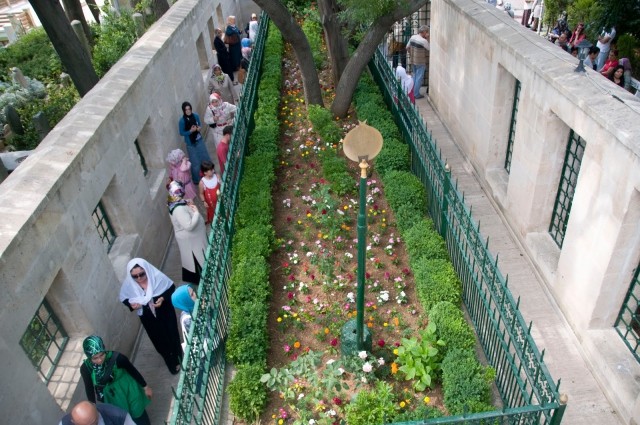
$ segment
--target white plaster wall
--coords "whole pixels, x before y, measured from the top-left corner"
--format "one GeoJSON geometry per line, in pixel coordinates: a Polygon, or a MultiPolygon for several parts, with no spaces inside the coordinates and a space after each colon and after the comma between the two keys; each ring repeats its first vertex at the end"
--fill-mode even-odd
{"type": "Polygon", "coordinates": [[[591,70],[581,73],[573,72],[579,61],[483,2],[471,0],[444,0],[432,3],[431,30],[430,95],[443,120],[473,165],[476,172],[503,211],[516,236],[522,241],[583,346],[606,391],[625,420],[631,422],[638,412],[634,405],[640,405],[640,386],[635,377],[640,368],[613,328],[633,273],[640,260],[640,188],[640,101],[591,70]],[[548,233],[570,129],[587,141],[562,250],[557,246],[548,233]],[[503,170],[515,79],[521,83],[515,140],[510,174],[503,170]]]}
{"type": "MultiPolygon", "coordinates": [[[[125,263],[133,256],[140,256],[159,266],[172,230],[166,209],[165,172],[164,159],[168,151],[184,144],[177,127],[183,101],[189,100],[198,112],[203,111],[206,95],[202,72],[214,61],[207,22],[211,19],[217,24],[215,10],[219,3],[206,0],[181,0],[145,34],[125,57],[88,93],[47,137],[32,155],[0,185],[0,281],[4,290],[0,302],[0,357],[0,382],[8,383],[0,394],[0,412],[14,412],[11,423],[26,424],[55,423],[63,412],[19,345],[19,340],[45,295],[71,337],[81,338],[93,332],[102,335],[110,347],[130,354],[139,328],[138,318],[117,301],[125,263]],[[109,255],[101,242],[91,218],[92,211],[101,199],[118,237],[109,255]],[[136,138],[147,161],[150,173],[145,177],[134,146],[136,138]],[[195,46],[201,37],[201,50],[195,46]]],[[[224,15],[239,14],[238,3],[228,0],[221,3],[224,15]]],[[[65,389],[67,393],[83,391],[81,385],[76,389],[65,389]]]]}

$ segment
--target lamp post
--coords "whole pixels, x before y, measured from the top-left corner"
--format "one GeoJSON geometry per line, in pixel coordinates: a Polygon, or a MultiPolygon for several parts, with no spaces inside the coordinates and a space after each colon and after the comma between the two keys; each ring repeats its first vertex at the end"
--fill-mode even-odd
{"type": "Polygon", "coordinates": [[[585,72],[584,61],[586,59],[589,50],[592,45],[588,40],[584,39],[576,46],[578,49],[578,53],[579,63],[575,70],[573,71],[577,72],[585,72]]]}
{"type": "Polygon", "coordinates": [[[383,139],[381,133],[373,127],[367,125],[366,121],[360,123],[346,135],[343,141],[343,150],[348,159],[358,163],[360,168],[359,203],[359,210],[357,228],[358,246],[357,285],[357,297],[356,301],[357,315],[355,323],[353,319],[347,322],[342,329],[342,338],[341,351],[343,355],[355,355],[359,351],[370,351],[372,347],[371,332],[364,325],[364,290],[366,255],[366,234],[367,230],[366,213],[367,171],[369,166],[368,162],[376,157],[383,146],[383,139]]]}

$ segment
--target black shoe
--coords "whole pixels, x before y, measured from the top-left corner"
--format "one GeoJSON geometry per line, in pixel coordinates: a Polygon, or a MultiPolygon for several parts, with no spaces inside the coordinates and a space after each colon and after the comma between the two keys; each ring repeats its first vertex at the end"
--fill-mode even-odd
{"type": "Polygon", "coordinates": [[[425,97],[424,95],[419,95],[414,97],[416,98],[414,99],[421,99],[425,97]]]}

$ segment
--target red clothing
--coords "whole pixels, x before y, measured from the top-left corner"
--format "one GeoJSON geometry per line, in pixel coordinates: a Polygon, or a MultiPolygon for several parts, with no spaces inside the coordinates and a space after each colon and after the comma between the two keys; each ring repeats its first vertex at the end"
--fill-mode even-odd
{"type": "Polygon", "coordinates": [[[616,58],[616,60],[610,60],[608,59],[603,66],[603,67],[600,71],[603,75],[607,76],[608,72],[614,68],[618,66],[619,62],[616,58]]]}
{"type": "Polygon", "coordinates": [[[220,176],[223,176],[226,163],[229,149],[229,144],[222,141],[218,144],[216,151],[217,151],[217,155],[220,166],[220,176]]]}
{"type": "Polygon", "coordinates": [[[586,33],[583,31],[579,33],[576,31],[574,31],[568,43],[575,47],[578,44],[584,39],[586,38],[586,33]]]}
{"type": "Polygon", "coordinates": [[[214,175],[208,182],[205,176],[201,179],[200,183],[203,187],[203,191],[205,200],[205,203],[207,207],[207,217],[206,224],[210,224],[213,219],[217,202],[217,193],[220,187],[219,179],[214,175]]]}

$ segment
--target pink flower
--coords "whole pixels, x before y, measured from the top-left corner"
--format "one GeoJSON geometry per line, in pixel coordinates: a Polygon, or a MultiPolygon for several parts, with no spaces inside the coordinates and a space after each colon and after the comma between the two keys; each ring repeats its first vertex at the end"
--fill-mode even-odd
{"type": "Polygon", "coordinates": [[[408,276],[410,274],[410,270],[409,269],[405,267],[405,268],[402,269],[402,273],[406,276],[408,276]]]}
{"type": "Polygon", "coordinates": [[[334,404],[338,405],[339,407],[342,403],[342,400],[338,397],[334,397],[332,400],[334,404]]]}
{"type": "Polygon", "coordinates": [[[391,276],[389,272],[385,272],[384,274],[384,278],[387,280],[390,280],[391,276]]]}
{"type": "Polygon", "coordinates": [[[284,351],[288,353],[291,349],[291,347],[290,346],[285,344],[284,347],[284,351]]]}
{"type": "Polygon", "coordinates": [[[365,272],[365,277],[366,279],[370,279],[371,276],[369,272],[365,272]]]}
{"type": "Polygon", "coordinates": [[[338,340],[337,338],[333,338],[330,342],[330,344],[332,347],[336,347],[338,344],[338,340]]]}
{"type": "Polygon", "coordinates": [[[290,281],[294,281],[296,280],[294,274],[290,274],[288,277],[289,282],[290,281]]]}
{"type": "Polygon", "coordinates": [[[293,292],[288,292],[287,294],[287,298],[290,300],[294,298],[294,296],[293,292]]]}
{"type": "Polygon", "coordinates": [[[377,345],[382,348],[383,347],[385,346],[385,341],[382,339],[381,339],[377,341],[377,345]]]}

